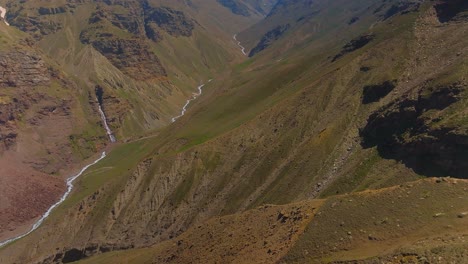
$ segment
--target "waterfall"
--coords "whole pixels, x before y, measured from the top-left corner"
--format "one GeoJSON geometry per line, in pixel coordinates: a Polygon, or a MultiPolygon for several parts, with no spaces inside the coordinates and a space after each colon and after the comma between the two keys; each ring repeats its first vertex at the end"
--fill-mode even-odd
{"type": "Polygon", "coordinates": [[[103,103],[104,91],[102,87],[98,85],[95,88],[95,92],[96,98],[98,105],[98,107],[102,121],[104,125],[104,127],[111,143],[115,143],[116,141],[116,139],[114,135],[107,122],[107,119],[105,113],[103,109],[103,103]]]}
{"type": "Polygon", "coordinates": [[[116,142],[116,140],[115,136],[114,136],[112,131],[108,125],[107,120],[107,119],[100,103],[98,101],[98,107],[101,117],[102,120],[108,136],[111,142],[114,143],[116,142]]]}

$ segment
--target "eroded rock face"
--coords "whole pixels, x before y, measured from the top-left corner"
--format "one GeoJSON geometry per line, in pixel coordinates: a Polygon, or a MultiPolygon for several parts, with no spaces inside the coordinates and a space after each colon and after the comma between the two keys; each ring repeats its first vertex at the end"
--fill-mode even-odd
{"type": "MultiPolygon", "coordinates": [[[[10,89],[25,88],[30,88],[38,86],[45,86],[50,84],[50,76],[49,71],[44,62],[38,55],[26,51],[0,52],[0,88],[10,89]]],[[[15,120],[23,113],[25,109],[29,107],[27,100],[0,94],[0,153],[11,148],[15,145],[18,134],[15,120]]]]}
{"type": "Polygon", "coordinates": [[[137,1],[103,1],[104,4],[98,5],[96,11],[90,16],[88,28],[81,32],[80,39],[84,44],[90,44],[107,58],[115,66],[127,75],[137,80],[146,80],[168,76],[166,71],[159,59],[151,50],[149,39],[150,40],[157,42],[163,39],[162,32],[166,32],[171,35],[177,37],[187,37],[191,36],[196,24],[182,12],[166,7],[154,7],[145,1],[141,2],[137,1]],[[123,13],[113,12],[116,5],[121,5],[129,12],[123,13]],[[120,35],[116,32],[120,29],[126,32],[120,35]],[[110,21],[112,26],[108,26],[110,21]]]}
{"type": "Polygon", "coordinates": [[[468,134],[462,128],[436,125],[440,120],[439,113],[460,99],[460,93],[467,87],[460,84],[454,84],[450,86],[439,87],[430,93],[420,92],[416,99],[406,99],[391,103],[370,116],[366,125],[360,132],[363,147],[367,148],[376,146],[383,157],[400,160],[420,174],[431,176],[452,176],[466,178],[468,151],[468,134]]]}
{"type": "Polygon", "coordinates": [[[63,13],[67,12],[67,7],[65,6],[60,6],[58,7],[53,7],[49,8],[45,7],[40,7],[38,10],[39,14],[42,15],[51,15],[63,13]]]}
{"type": "Polygon", "coordinates": [[[25,32],[29,33],[34,39],[39,40],[45,36],[56,32],[62,29],[62,25],[52,20],[48,19],[43,15],[50,15],[64,12],[66,11],[62,9],[48,8],[37,9],[37,14],[29,14],[22,13],[22,10],[20,6],[9,7],[8,17],[8,21],[12,26],[16,27],[25,32]]]}
{"type": "Polygon", "coordinates": [[[150,48],[147,43],[140,39],[128,39],[110,38],[106,39],[105,38],[94,41],[90,43],[109,60],[110,60],[112,64],[129,76],[137,80],[146,80],[166,76],[167,74],[158,57],[150,51],[150,48]]]}
{"type": "Polygon", "coordinates": [[[154,23],[169,34],[173,36],[180,37],[178,36],[190,37],[195,26],[194,22],[190,19],[185,16],[183,12],[179,11],[166,7],[151,8],[145,17],[145,25],[150,25],[154,23]]]}
{"type": "Polygon", "coordinates": [[[44,62],[38,55],[25,51],[13,51],[15,52],[0,53],[0,87],[36,86],[41,85],[50,85],[50,78],[49,71],[44,62]]]}
{"type": "Polygon", "coordinates": [[[112,25],[130,32],[141,37],[147,37],[155,41],[161,40],[162,36],[160,31],[164,31],[173,36],[179,37],[180,36],[188,37],[192,35],[195,25],[194,21],[188,17],[183,12],[167,7],[153,7],[146,1],[102,1],[107,5],[99,5],[90,19],[90,24],[95,24],[101,21],[106,20],[112,23],[112,25]],[[117,6],[123,6],[128,12],[124,14],[115,12],[113,9],[117,6]]]}

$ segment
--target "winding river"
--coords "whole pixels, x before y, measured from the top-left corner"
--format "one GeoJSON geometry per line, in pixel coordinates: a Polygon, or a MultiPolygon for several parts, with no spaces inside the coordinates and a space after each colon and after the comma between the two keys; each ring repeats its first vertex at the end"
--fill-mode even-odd
{"type": "MultiPolygon", "coordinates": [[[[63,194],[59,201],[52,205],[42,216],[39,220],[34,223],[31,229],[27,232],[23,234],[7,240],[0,242],[0,248],[6,245],[22,238],[28,235],[40,227],[43,222],[48,218],[53,210],[65,201],[70,194],[73,189],[74,185],[74,181],[78,178],[90,167],[96,164],[100,161],[106,157],[106,153],[102,152],[101,156],[98,159],[82,168],[79,173],[67,179],[66,183],[67,187],[67,191],[63,194]]],[[[110,141],[115,144],[116,139],[107,123],[107,119],[103,110],[99,103],[99,112],[108,136],[110,141]]]]}
{"type": "MultiPolygon", "coordinates": [[[[59,201],[50,207],[42,216],[39,220],[34,223],[32,227],[29,231],[25,233],[7,240],[0,242],[0,248],[4,247],[4,246],[20,239],[28,235],[34,231],[41,226],[44,221],[50,216],[51,212],[65,201],[72,191],[74,187],[75,180],[79,178],[87,169],[96,164],[100,161],[106,157],[106,152],[102,152],[101,156],[93,162],[83,167],[80,172],[73,176],[67,179],[66,183],[67,187],[67,191],[63,194],[59,201]]],[[[198,93],[194,93],[193,95],[186,103],[183,107],[180,115],[172,118],[172,122],[175,122],[179,118],[185,115],[188,106],[191,102],[195,100],[201,95],[203,91],[202,89],[206,84],[201,84],[203,85],[198,86],[198,93]]],[[[105,127],[107,135],[112,143],[116,142],[116,139],[112,132],[107,123],[107,119],[103,110],[99,103],[99,109],[100,115],[105,127]]],[[[212,82],[211,78],[208,82],[212,82]]]]}
{"type": "MultiPolygon", "coordinates": [[[[198,93],[193,93],[193,96],[189,99],[187,100],[185,105],[183,107],[180,115],[172,118],[172,122],[174,122],[181,117],[184,116],[187,110],[187,108],[191,102],[195,100],[202,94],[203,90],[202,90],[205,85],[206,84],[203,84],[197,87],[198,91],[198,93]]],[[[211,79],[207,82],[211,82],[213,80],[211,79]]]]}
{"type": "Polygon", "coordinates": [[[82,168],[80,172],[77,174],[67,179],[66,183],[67,187],[67,190],[60,199],[60,200],[50,207],[44,214],[32,227],[29,231],[23,234],[13,238],[7,240],[2,242],[0,242],[0,248],[8,244],[24,237],[28,235],[34,231],[41,226],[42,223],[48,218],[52,211],[66,200],[66,199],[70,194],[73,189],[75,180],[79,177],[90,167],[98,163],[98,162],[106,157],[106,153],[104,152],[103,152],[100,157],[92,163],[89,164],[82,168]]]}
{"type": "Polygon", "coordinates": [[[233,38],[237,43],[237,44],[241,49],[242,53],[246,56],[248,55],[245,51],[245,47],[242,46],[240,41],[237,40],[237,35],[236,33],[233,37],[233,38]]]}

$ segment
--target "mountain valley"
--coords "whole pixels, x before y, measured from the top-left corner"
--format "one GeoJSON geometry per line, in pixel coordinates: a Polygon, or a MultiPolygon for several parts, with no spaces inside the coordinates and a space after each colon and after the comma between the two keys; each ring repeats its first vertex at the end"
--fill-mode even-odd
{"type": "Polygon", "coordinates": [[[33,233],[0,247],[0,263],[452,263],[464,263],[468,257],[468,54],[468,5],[462,0],[369,0],[357,1],[335,0],[42,0],[20,1],[0,0],[0,5],[7,11],[0,25],[0,242],[22,235],[67,191],[66,180],[106,153],[105,157],[79,175],[69,196],[55,208],[33,233]]]}

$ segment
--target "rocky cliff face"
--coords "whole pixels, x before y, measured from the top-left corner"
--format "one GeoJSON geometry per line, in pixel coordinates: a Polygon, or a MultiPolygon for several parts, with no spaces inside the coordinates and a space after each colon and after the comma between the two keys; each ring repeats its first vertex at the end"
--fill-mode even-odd
{"type": "Polygon", "coordinates": [[[89,20],[89,24],[88,28],[81,32],[80,39],[84,44],[90,44],[107,58],[115,66],[127,75],[137,80],[143,81],[167,76],[166,70],[158,58],[151,49],[147,41],[152,40],[159,43],[163,38],[163,32],[176,37],[190,37],[195,25],[192,20],[185,16],[183,12],[165,7],[152,7],[146,2],[117,2],[105,2],[105,4],[99,5],[89,20]],[[120,6],[126,8],[126,12],[121,13],[113,11],[120,6]]]}
{"type": "Polygon", "coordinates": [[[0,87],[30,87],[50,84],[50,75],[49,70],[44,61],[36,54],[26,51],[14,51],[6,53],[4,52],[0,54],[0,87]]]}
{"type": "Polygon", "coordinates": [[[145,41],[137,38],[129,39],[112,38],[112,36],[106,35],[108,37],[104,37],[94,40],[88,39],[86,33],[81,34],[81,40],[85,43],[89,43],[106,57],[116,67],[129,76],[137,80],[148,80],[167,76],[166,70],[165,70],[157,56],[150,51],[149,47],[145,41]]]}
{"type": "Polygon", "coordinates": [[[369,118],[367,125],[359,132],[363,138],[363,147],[370,147],[377,146],[382,156],[400,160],[419,173],[430,176],[448,175],[465,178],[468,166],[465,162],[468,156],[468,137],[463,128],[437,125],[443,118],[444,110],[461,99],[460,93],[468,88],[467,84],[455,83],[445,87],[438,87],[431,89],[426,88],[420,91],[415,99],[406,99],[394,102],[372,114],[369,118]]]}
{"type": "Polygon", "coordinates": [[[9,23],[13,26],[17,27],[23,31],[29,33],[34,39],[39,40],[45,36],[56,32],[63,28],[61,24],[49,19],[45,16],[60,14],[73,10],[74,5],[70,4],[66,5],[49,8],[45,7],[41,7],[30,10],[25,9],[22,5],[22,3],[15,2],[7,3],[8,12],[7,14],[9,23]]]}
{"type": "Polygon", "coordinates": [[[154,31],[154,24],[169,34],[176,37],[190,37],[195,27],[195,23],[190,19],[182,12],[166,7],[155,7],[157,8],[145,7],[145,25],[152,28],[154,31]]]}
{"type": "MultiPolygon", "coordinates": [[[[34,87],[49,85],[51,80],[49,70],[43,60],[37,54],[27,51],[21,51],[4,52],[0,53],[0,88],[11,90],[21,90],[27,93],[33,91],[34,87]]],[[[18,97],[7,95],[13,93],[5,93],[0,101],[0,132],[0,146],[4,145],[0,150],[7,150],[14,146],[18,135],[17,130],[17,122],[19,118],[30,106],[32,102],[28,101],[26,97],[21,96],[21,93],[17,93],[18,97]]]]}

